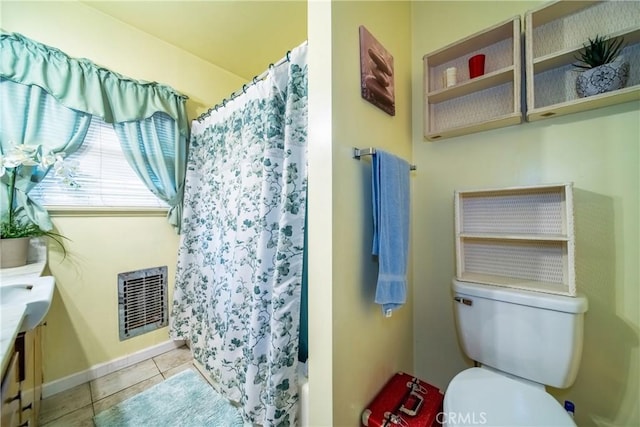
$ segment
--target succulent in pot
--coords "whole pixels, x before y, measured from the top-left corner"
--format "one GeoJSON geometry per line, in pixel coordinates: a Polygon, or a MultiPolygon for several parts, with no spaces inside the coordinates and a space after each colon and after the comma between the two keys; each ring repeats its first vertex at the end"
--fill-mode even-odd
{"type": "Polygon", "coordinates": [[[583,44],[583,49],[575,58],[580,62],[572,64],[581,71],[576,80],[576,91],[580,97],[586,97],[622,88],[626,85],[629,74],[629,63],[619,54],[623,48],[624,38],[617,38],[609,39],[605,36],[597,36],[593,39],[588,38],[588,43],[583,44]]]}

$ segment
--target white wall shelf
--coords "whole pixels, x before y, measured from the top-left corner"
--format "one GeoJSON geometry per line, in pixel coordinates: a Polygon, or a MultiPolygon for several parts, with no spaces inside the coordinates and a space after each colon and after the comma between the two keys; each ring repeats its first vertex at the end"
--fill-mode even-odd
{"type": "Polygon", "coordinates": [[[575,279],[575,247],[572,184],[549,185],[463,191],[455,191],[456,275],[458,280],[525,289],[534,291],[574,296],[576,292],[575,279]]]}
{"type": "Polygon", "coordinates": [[[507,21],[503,22],[428,54],[423,57],[424,67],[424,136],[430,140],[437,140],[512,125],[522,122],[521,100],[521,54],[520,17],[515,17],[507,21]],[[469,79],[468,60],[471,56],[482,53],[486,55],[485,74],[473,79],[469,79]],[[446,88],[443,78],[445,70],[454,66],[457,70],[457,84],[446,88]]]}
{"type": "Polygon", "coordinates": [[[536,240],[547,241],[568,241],[568,237],[565,235],[542,235],[520,234],[496,233],[461,233],[460,237],[467,239],[483,239],[488,240],[492,239],[501,240],[513,240],[532,241],[536,240]]]}
{"type": "Polygon", "coordinates": [[[525,22],[527,106],[527,120],[531,121],[598,108],[640,99],[640,2],[634,1],[615,2],[607,1],[576,1],[560,0],[525,13],[525,22]],[[575,57],[589,38],[593,39],[596,35],[609,37],[623,37],[625,46],[621,54],[630,62],[630,73],[626,88],[585,98],[579,98],[575,89],[575,81],[580,71],[571,64],[577,62],[575,57]]]}

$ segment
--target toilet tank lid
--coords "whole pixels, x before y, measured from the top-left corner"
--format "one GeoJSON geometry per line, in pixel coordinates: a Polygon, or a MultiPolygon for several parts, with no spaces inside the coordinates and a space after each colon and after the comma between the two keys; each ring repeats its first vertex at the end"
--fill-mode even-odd
{"type": "Polygon", "coordinates": [[[476,297],[507,302],[528,306],[569,313],[583,313],[587,311],[588,307],[588,300],[583,294],[579,293],[574,297],[544,293],[471,282],[463,282],[453,278],[453,291],[457,294],[463,294],[476,297]]]}

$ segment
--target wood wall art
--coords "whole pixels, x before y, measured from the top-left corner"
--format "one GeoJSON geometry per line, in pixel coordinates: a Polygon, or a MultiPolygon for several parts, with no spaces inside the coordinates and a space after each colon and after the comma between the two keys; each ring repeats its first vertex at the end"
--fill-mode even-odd
{"type": "Polygon", "coordinates": [[[371,34],[364,26],[360,26],[360,53],[361,75],[361,94],[364,99],[370,102],[392,116],[395,116],[395,99],[394,76],[393,57],[371,34]]]}

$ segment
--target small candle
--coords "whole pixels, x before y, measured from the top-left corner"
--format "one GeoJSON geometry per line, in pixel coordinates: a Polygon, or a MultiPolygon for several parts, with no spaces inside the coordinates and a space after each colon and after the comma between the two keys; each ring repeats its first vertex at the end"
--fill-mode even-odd
{"type": "Polygon", "coordinates": [[[445,86],[447,87],[454,86],[457,82],[457,71],[456,67],[450,67],[445,70],[445,86]]]}

